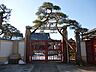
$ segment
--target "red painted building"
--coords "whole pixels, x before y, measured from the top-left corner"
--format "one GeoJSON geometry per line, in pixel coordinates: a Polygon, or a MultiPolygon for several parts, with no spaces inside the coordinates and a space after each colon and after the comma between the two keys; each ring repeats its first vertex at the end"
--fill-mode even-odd
{"type": "Polygon", "coordinates": [[[93,29],[89,31],[83,35],[83,39],[85,40],[86,48],[86,52],[87,58],[86,56],[87,60],[87,63],[92,64],[96,64],[96,28],[94,29],[93,29]]]}

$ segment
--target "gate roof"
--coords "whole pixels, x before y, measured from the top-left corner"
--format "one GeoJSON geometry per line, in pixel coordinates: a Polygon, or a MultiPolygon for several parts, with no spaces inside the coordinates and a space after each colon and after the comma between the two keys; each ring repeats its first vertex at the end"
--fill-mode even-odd
{"type": "Polygon", "coordinates": [[[31,40],[50,40],[50,36],[49,33],[32,33],[31,36],[31,40]]]}

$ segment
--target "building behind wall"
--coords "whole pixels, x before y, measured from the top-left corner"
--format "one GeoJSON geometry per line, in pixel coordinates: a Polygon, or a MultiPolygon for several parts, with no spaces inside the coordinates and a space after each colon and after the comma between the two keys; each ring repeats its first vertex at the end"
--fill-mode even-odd
{"type": "Polygon", "coordinates": [[[85,42],[86,49],[86,53],[87,63],[90,64],[96,64],[96,28],[95,28],[91,30],[85,33],[84,32],[83,39],[85,42]]]}

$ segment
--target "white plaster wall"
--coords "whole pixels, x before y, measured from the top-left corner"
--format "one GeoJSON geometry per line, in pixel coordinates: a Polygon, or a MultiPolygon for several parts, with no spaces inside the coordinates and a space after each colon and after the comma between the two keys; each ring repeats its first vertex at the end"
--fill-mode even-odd
{"type": "Polygon", "coordinates": [[[19,41],[18,50],[19,54],[23,57],[24,57],[25,47],[25,42],[23,41],[19,41]]]}
{"type": "Polygon", "coordinates": [[[5,40],[1,40],[0,43],[0,57],[8,57],[12,52],[12,48],[13,42],[11,41],[5,40]]]}
{"type": "Polygon", "coordinates": [[[81,44],[81,52],[82,60],[86,62],[87,62],[86,53],[86,46],[84,41],[82,41],[81,44]]]}

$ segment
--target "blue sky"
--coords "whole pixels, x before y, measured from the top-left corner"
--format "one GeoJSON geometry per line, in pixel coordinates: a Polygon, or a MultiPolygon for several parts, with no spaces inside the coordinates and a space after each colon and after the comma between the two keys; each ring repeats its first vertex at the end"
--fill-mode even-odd
{"type": "MultiPolygon", "coordinates": [[[[69,18],[77,20],[82,26],[83,27],[85,27],[89,29],[89,30],[95,28],[96,28],[96,0],[0,0],[0,4],[4,4],[9,8],[13,9],[12,10],[10,21],[11,25],[15,26],[18,29],[23,33],[25,32],[25,26],[30,25],[30,26],[32,25],[32,21],[34,21],[35,20],[37,16],[35,14],[38,9],[39,6],[42,5],[43,2],[52,2],[52,3],[61,7],[61,11],[68,15],[69,17],[69,18]]],[[[74,37],[74,31],[72,30],[73,31],[69,31],[69,37],[74,37]]],[[[58,39],[56,38],[60,39],[59,34],[57,35],[58,34],[54,34],[56,35],[55,39],[58,39]]],[[[54,37],[53,35],[52,37],[54,37]]]]}

